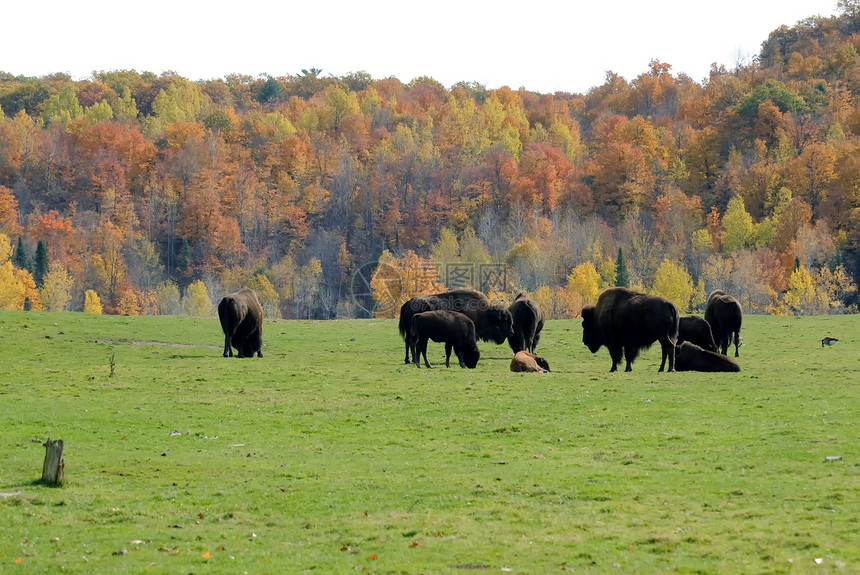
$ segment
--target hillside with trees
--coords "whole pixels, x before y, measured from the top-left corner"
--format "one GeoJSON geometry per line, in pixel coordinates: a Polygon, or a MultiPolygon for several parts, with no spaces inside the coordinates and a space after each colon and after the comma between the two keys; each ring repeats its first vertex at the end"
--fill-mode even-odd
{"type": "Polygon", "coordinates": [[[729,68],[715,64],[701,85],[660,60],[631,80],[607,71],[604,83],[583,94],[543,94],[464,82],[447,88],[427,76],[404,83],[395,78],[375,79],[361,72],[333,78],[314,68],[284,77],[234,75],[196,83],[176,75],[119,70],[95,72],[89,80],[75,81],[63,74],[36,78],[0,73],[0,309],[70,310],[124,314],[212,314],[212,301],[244,285],[257,290],[268,317],[326,318],[394,315],[402,298],[431,289],[471,285],[504,300],[520,289],[530,291],[553,317],[573,317],[606,286],[620,284],[671,297],[685,311],[701,305],[707,292],[718,287],[737,296],[748,313],[840,313],[857,310],[860,247],[860,0],[841,0],[836,16],[812,18],[772,31],[754,60],[729,68]],[[373,298],[356,299],[357,271],[375,268],[365,282],[373,298]]]}

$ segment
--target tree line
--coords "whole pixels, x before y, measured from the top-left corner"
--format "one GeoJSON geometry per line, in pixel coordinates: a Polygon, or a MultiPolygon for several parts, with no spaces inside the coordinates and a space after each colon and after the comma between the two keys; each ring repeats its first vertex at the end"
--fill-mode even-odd
{"type": "Polygon", "coordinates": [[[697,308],[706,292],[718,287],[737,295],[748,313],[832,313],[856,310],[860,261],[860,2],[841,0],[835,16],[811,18],[771,32],[756,58],[730,67],[713,64],[708,78],[699,83],[657,59],[632,80],[607,71],[604,83],[583,94],[543,94],[464,82],[446,88],[430,77],[374,79],[362,71],[335,78],[313,68],[282,77],[234,75],[195,83],[170,72],[100,71],[79,82],[61,73],[37,78],[0,73],[0,308],[12,309],[95,310],[107,313],[212,313],[211,301],[244,285],[256,289],[269,317],[328,318],[388,313],[384,302],[412,292],[467,282],[482,288],[480,276],[451,278],[444,273],[463,264],[501,270],[488,280],[501,300],[520,290],[532,291],[555,317],[573,316],[604,287],[617,284],[620,265],[631,287],[673,295],[684,310],[697,308]],[[356,298],[356,273],[367,267],[399,273],[402,294],[390,294],[391,278],[376,273],[372,299],[356,298]]]}

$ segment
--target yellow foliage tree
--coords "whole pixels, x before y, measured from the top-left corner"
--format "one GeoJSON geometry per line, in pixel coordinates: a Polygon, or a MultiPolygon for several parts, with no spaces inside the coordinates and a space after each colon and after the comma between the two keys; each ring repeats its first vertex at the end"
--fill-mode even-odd
{"type": "Polygon", "coordinates": [[[820,308],[815,287],[812,276],[806,266],[801,264],[792,273],[789,279],[788,286],[784,299],[786,305],[797,313],[814,314],[820,308]]]}
{"type": "Polygon", "coordinates": [[[49,270],[44,279],[42,288],[39,290],[40,300],[47,311],[58,312],[67,310],[71,299],[71,290],[73,286],[73,279],[64,265],[60,262],[52,261],[49,266],[49,270]]]}
{"type": "Polygon", "coordinates": [[[281,319],[280,304],[280,298],[272,283],[265,274],[257,274],[248,282],[247,287],[255,291],[257,295],[264,313],[264,317],[277,319],[281,319]]]}
{"type": "Polygon", "coordinates": [[[594,304],[597,300],[600,290],[600,286],[601,278],[592,262],[588,261],[576,266],[567,277],[568,291],[579,294],[582,298],[585,304],[594,304]]]}
{"type": "Polygon", "coordinates": [[[182,313],[181,297],[178,287],[175,282],[168,280],[155,287],[154,294],[155,305],[159,315],[178,315],[182,313]]]}
{"type": "Polygon", "coordinates": [[[212,313],[212,303],[208,295],[208,291],[205,285],[201,280],[197,280],[188,286],[184,300],[184,307],[186,315],[197,317],[209,317],[212,313]]]}
{"type": "Polygon", "coordinates": [[[84,313],[91,314],[102,314],[103,310],[99,297],[94,290],[87,290],[85,293],[84,313]]]}
{"type": "Polygon", "coordinates": [[[679,312],[683,314],[689,311],[691,299],[694,292],[691,277],[683,265],[669,260],[665,259],[656,272],[653,293],[670,300],[678,307],[679,312]]]}
{"type": "Polygon", "coordinates": [[[445,286],[439,280],[439,270],[436,264],[428,260],[421,258],[411,251],[407,251],[402,257],[396,258],[388,250],[384,250],[379,259],[377,267],[372,276],[370,284],[373,299],[376,303],[373,316],[383,318],[395,318],[399,316],[400,307],[412,297],[445,291],[445,286]]]}
{"type": "Polygon", "coordinates": [[[11,261],[7,259],[6,263],[0,264],[0,309],[7,310],[17,310],[22,309],[25,296],[24,293],[24,288],[13,268],[11,261]]]}

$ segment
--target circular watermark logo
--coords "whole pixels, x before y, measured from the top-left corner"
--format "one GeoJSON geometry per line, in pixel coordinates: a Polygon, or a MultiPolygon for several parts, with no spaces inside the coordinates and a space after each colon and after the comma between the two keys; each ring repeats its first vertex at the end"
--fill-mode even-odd
{"type": "Polygon", "coordinates": [[[369,262],[358,267],[353,274],[350,284],[351,296],[354,303],[367,317],[373,317],[374,313],[385,314],[394,309],[403,291],[403,279],[399,271],[392,266],[385,264],[380,265],[376,262],[369,262]]]}

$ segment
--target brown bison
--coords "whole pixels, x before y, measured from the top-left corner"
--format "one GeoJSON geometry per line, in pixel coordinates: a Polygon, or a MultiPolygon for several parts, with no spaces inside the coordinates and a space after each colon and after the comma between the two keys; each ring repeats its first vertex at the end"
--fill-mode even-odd
{"type": "Polygon", "coordinates": [[[548,363],[544,358],[527,351],[518,351],[515,355],[510,364],[510,370],[513,372],[551,372],[548,363]]]}
{"type": "Polygon", "coordinates": [[[225,337],[223,357],[233,357],[233,348],[237,349],[237,358],[252,357],[256,353],[258,357],[264,357],[261,352],[262,344],[262,333],[263,311],[255,292],[247,287],[228,295],[219,302],[218,309],[218,315],[225,337]]]}
{"type": "Polygon", "coordinates": [[[512,317],[514,334],[508,338],[509,343],[515,354],[524,350],[533,353],[539,341],[540,335],[544,322],[542,311],[535,301],[530,298],[526,293],[520,292],[508,309],[512,317]]]}
{"type": "MultiPolygon", "coordinates": [[[[457,289],[437,294],[414,297],[403,304],[400,311],[399,330],[405,341],[405,363],[410,363],[409,332],[413,316],[418,313],[436,310],[445,310],[459,312],[467,316],[474,324],[477,338],[483,341],[490,341],[500,344],[513,335],[513,324],[510,312],[504,306],[491,304],[486,295],[475,290],[457,289]]],[[[414,356],[412,361],[418,361],[414,356]]]]}
{"type": "Polygon", "coordinates": [[[659,371],[663,371],[668,358],[668,371],[675,371],[675,343],[678,337],[679,323],[679,313],[674,303],[664,298],[637,292],[621,287],[613,287],[603,291],[598,298],[596,305],[585,306],[582,310],[583,343],[595,354],[604,344],[608,347],[612,361],[611,373],[615,371],[623,355],[626,359],[626,371],[632,371],[631,365],[638,356],[641,349],[650,347],[655,341],[659,341],[662,349],[662,359],[659,371]]]}
{"type": "Polygon", "coordinates": [[[711,327],[715,342],[723,355],[726,355],[729,344],[733,342],[735,347],[735,357],[739,357],[738,349],[742,342],[740,335],[742,320],[742,309],[739,301],[721,290],[715,290],[708,296],[704,317],[711,327]]]}
{"type": "Polygon", "coordinates": [[[677,345],[675,365],[677,371],[725,372],[737,372],[741,371],[739,364],[733,359],[722,354],[704,349],[687,341],[677,345]]]}
{"type": "Polygon", "coordinates": [[[420,356],[423,356],[426,367],[432,367],[428,361],[426,353],[428,340],[431,339],[436,342],[445,343],[446,367],[450,367],[450,357],[452,348],[457,357],[461,368],[475,368],[478,362],[480,354],[476,344],[476,333],[473,321],[461,313],[445,310],[434,310],[415,314],[412,318],[409,335],[406,341],[411,347],[415,365],[420,368],[420,356]]]}
{"type": "Polygon", "coordinates": [[[679,328],[679,334],[676,346],[685,341],[688,341],[705,349],[710,351],[717,352],[717,347],[710,326],[706,320],[700,317],[693,315],[685,315],[680,317],[679,328]]]}

